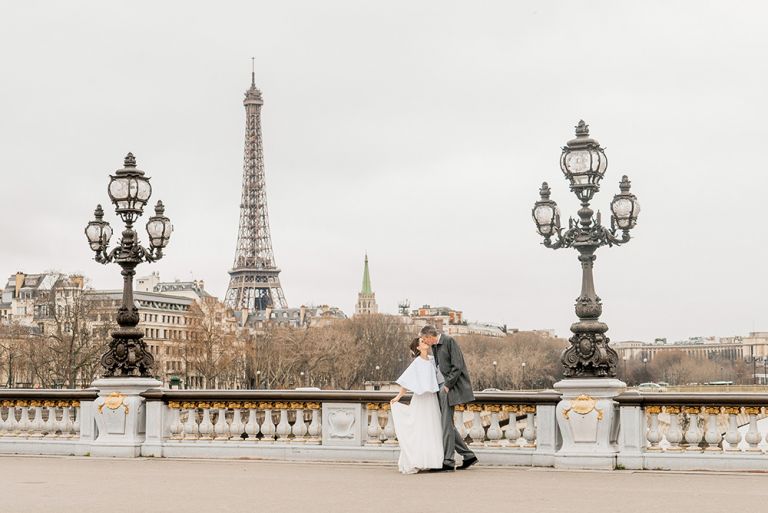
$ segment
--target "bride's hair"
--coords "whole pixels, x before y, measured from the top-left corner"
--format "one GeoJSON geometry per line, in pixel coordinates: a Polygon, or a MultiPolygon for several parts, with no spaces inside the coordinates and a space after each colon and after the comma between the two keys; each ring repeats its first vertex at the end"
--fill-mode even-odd
{"type": "Polygon", "coordinates": [[[409,349],[410,347],[411,354],[414,358],[419,356],[420,355],[420,351],[418,348],[420,341],[420,337],[415,337],[410,344],[409,349]]]}

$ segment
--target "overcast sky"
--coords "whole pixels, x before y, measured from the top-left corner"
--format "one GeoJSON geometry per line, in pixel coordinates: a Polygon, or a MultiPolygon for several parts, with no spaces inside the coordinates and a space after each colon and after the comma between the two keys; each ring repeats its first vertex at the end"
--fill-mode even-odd
{"type": "MultiPolygon", "coordinates": [[[[594,275],[612,340],[725,336],[768,329],[766,214],[765,208],[768,74],[766,8],[763,2],[446,2],[349,2],[5,2],[0,9],[0,224],[0,276],[53,269],[86,274],[97,288],[120,287],[119,268],[94,263],[82,231],[97,203],[106,204],[108,176],[131,150],[152,180],[155,199],[162,199],[176,228],[164,261],[139,267],[139,276],[158,270],[163,279],[205,279],[209,291],[223,298],[234,255],[241,184],[244,125],[243,91],[250,85],[250,57],[256,57],[256,80],[265,100],[262,115],[268,200],[274,250],[289,306],[329,303],[352,313],[361,283],[364,251],[369,253],[373,286],[381,311],[395,313],[399,300],[455,307],[471,320],[496,322],[523,329],[553,328],[567,337],[581,280],[576,251],[545,249],[529,214],[541,181],[548,181],[565,218],[579,207],[557,165],[561,149],[581,117],[606,149],[610,164],[594,206],[606,212],[623,172],[629,175],[644,210],[627,246],[599,249],[594,275]]],[[[119,227],[111,207],[107,219],[119,227]]]]}

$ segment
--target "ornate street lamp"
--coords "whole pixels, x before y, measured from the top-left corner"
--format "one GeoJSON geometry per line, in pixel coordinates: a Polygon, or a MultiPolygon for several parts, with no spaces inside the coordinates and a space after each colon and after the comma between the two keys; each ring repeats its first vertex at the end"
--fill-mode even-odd
{"type": "Polygon", "coordinates": [[[105,370],[105,377],[129,376],[150,377],[154,359],[143,340],[143,332],[138,327],[139,315],[133,299],[133,280],[136,266],[142,262],[153,262],[162,258],[164,249],[168,244],[173,228],[168,218],[164,216],[164,205],[159,201],[155,208],[155,215],[150,218],[146,226],[149,237],[149,250],[140,245],[134,223],[141,215],[151,195],[151,186],[143,171],[136,168],[136,159],[129,152],[124,161],[124,168],[117,171],[110,178],[108,193],[117,213],[126,225],[118,246],[108,251],[112,228],[103,218],[104,213],[100,204],[95,211],[95,220],[89,222],[85,230],[86,237],[97,262],[104,264],[115,262],[121,267],[124,281],[122,303],[117,312],[118,329],[113,331],[108,351],[101,356],[101,363],[105,370]]]}
{"type": "Polygon", "coordinates": [[[532,213],[539,234],[544,238],[544,246],[554,249],[573,247],[578,251],[582,269],[582,282],[581,295],[576,299],[575,310],[580,320],[570,327],[574,335],[569,339],[571,346],[564,351],[561,359],[566,377],[616,377],[617,354],[608,344],[610,339],[604,334],[608,329],[607,325],[599,321],[602,310],[601,300],[595,293],[592,269],[598,247],[624,244],[630,240],[630,230],[635,227],[640,208],[637,198],[629,192],[631,183],[625,174],[621,180],[620,190],[611,203],[611,228],[602,225],[600,212],[594,213],[589,204],[595,194],[599,191],[600,183],[607,169],[607,160],[604,150],[597,141],[589,137],[588,125],[582,120],[576,127],[576,136],[563,147],[560,162],[561,170],[570,183],[570,189],[581,202],[577,221],[570,217],[567,230],[561,227],[559,211],[555,202],[550,199],[551,192],[547,183],[543,182],[540,192],[540,200],[535,203],[532,213]]]}

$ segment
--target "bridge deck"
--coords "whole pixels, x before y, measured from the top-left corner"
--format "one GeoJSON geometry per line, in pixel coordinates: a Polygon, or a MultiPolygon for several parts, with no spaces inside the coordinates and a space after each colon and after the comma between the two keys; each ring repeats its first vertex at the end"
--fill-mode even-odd
{"type": "Polygon", "coordinates": [[[507,467],[476,467],[464,472],[402,476],[393,466],[377,464],[296,463],[244,460],[101,459],[82,457],[30,457],[0,456],[0,488],[2,511],[10,513],[69,512],[90,513],[214,511],[218,513],[259,511],[282,512],[407,512],[500,511],[622,513],[658,511],[689,511],[699,513],[731,511],[768,502],[767,475],[751,473],[685,473],[644,471],[584,472],[507,467]]]}

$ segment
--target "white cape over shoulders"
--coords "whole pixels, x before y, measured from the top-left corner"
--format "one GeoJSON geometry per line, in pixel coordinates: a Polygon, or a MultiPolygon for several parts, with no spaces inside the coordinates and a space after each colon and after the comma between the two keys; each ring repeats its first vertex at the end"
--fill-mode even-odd
{"type": "Polygon", "coordinates": [[[400,472],[408,474],[417,472],[422,469],[441,468],[443,461],[442,430],[439,405],[436,393],[438,389],[435,365],[431,358],[427,361],[418,356],[396,382],[414,394],[409,405],[395,403],[392,407],[392,417],[400,448],[400,454],[398,465],[400,472]]]}

